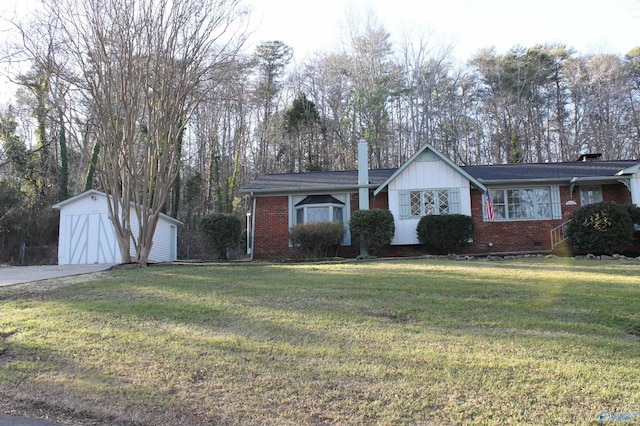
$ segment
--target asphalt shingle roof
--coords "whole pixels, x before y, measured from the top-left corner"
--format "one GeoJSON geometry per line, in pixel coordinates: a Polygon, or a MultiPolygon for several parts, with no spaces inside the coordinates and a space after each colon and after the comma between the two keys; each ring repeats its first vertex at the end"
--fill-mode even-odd
{"type": "MultiPolygon", "coordinates": [[[[487,183],[512,180],[516,181],[549,179],[568,180],[575,177],[601,177],[614,176],[623,169],[639,164],[640,160],[622,160],[618,161],[564,162],[556,163],[527,163],[496,165],[462,166],[461,168],[470,175],[482,182],[487,183]]],[[[322,190],[340,187],[357,188],[358,174],[357,170],[343,171],[273,174],[260,176],[242,188],[242,192],[269,192],[305,190],[322,190]]],[[[371,186],[378,186],[385,182],[397,169],[375,169],[369,171],[369,181],[371,186]]]]}
{"type": "MultiPolygon", "coordinates": [[[[276,192],[279,191],[294,191],[297,189],[303,190],[324,189],[329,189],[333,187],[358,187],[358,170],[351,170],[349,171],[340,171],[297,173],[263,175],[258,177],[253,181],[242,187],[242,192],[263,191],[268,190],[276,192]]],[[[377,169],[369,171],[369,181],[372,186],[377,186],[383,183],[397,169],[377,169]]]]}
{"type": "Polygon", "coordinates": [[[519,180],[550,179],[569,179],[575,177],[598,177],[613,176],[617,173],[626,168],[634,165],[640,163],[640,160],[625,160],[621,161],[603,161],[581,162],[537,163],[530,164],[524,163],[499,165],[467,166],[460,167],[465,171],[477,179],[482,181],[519,180]]]}

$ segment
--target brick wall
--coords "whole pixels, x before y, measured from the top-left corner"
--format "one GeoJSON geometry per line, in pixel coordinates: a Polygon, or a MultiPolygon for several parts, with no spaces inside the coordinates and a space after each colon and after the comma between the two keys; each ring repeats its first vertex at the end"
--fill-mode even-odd
{"type": "MultiPolygon", "coordinates": [[[[272,197],[256,197],[256,217],[254,235],[254,259],[292,259],[298,256],[296,250],[289,247],[288,234],[289,227],[288,208],[288,196],[276,196],[272,197]]],[[[388,204],[387,192],[383,192],[374,197],[371,191],[370,196],[370,208],[388,209],[388,204]]],[[[356,257],[359,253],[359,248],[353,244],[349,246],[341,246],[338,251],[338,255],[345,258],[356,257]]],[[[351,193],[350,207],[352,212],[358,210],[359,204],[359,198],[358,193],[351,193]]]]}
{"type": "MultiPolygon", "coordinates": [[[[602,185],[603,199],[605,201],[611,201],[615,202],[619,204],[631,204],[631,192],[622,184],[617,184],[613,185],[602,185]]],[[[577,198],[579,199],[579,194],[577,198]]]]}
{"type": "Polygon", "coordinates": [[[288,196],[275,196],[273,197],[256,197],[256,204],[254,238],[254,258],[259,259],[285,259],[294,257],[294,254],[289,247],[288,236],[289,225],[288,212],[288,196]]]}
{"type": "MultiPolygon", "coordinates": [[[[569,193],[569,185],[560,187],[560,193],[562,213],[562,219],[554,220],[534,220],[483,222],[482,217],[482,193],[474,188],[471,192],[472,215],[475,225],[475,231],[473,243],[464,248],[464,253],[487,253],[541,251],[551,251],[551,240],[550,233],[552,229],[567,221],[575,209],[579,207],[579,187],[574,187],[573,198],[569,193]],[[567,206],[566,202],[572,199],[578,202],[577,206],[567,206]]],[[[621,184],[603,185],[603,200],[612,201],[622,204],[630,204],[631,196],[627,188],[621,184]]]]}
{"type": "MultiPolygon", "coordinates": [[[[527,220],[507,222],[484,222],[482,218],[482,193],[475,189],[471,189],[471,202],[472,214],[476,228],[472,243],[462,249],[461,254],[467,253],[482,254],[514,252],[534,252],[551,251],[550,230],[568,220],[573,210],[579,206],[565,206],[566,202],[571,199],[568,186],[560,186],[560,192],[563,218],[556,220],[527,220]]],[[[256,219],[254,253],[255,259],[288,259],[297,257],[296,250],[289,247],[288,236],[289,221],[288,216],[288,197],[284,196],[256,197],[256,219]]],[[[620,204],[629,204],[631,200],[630,192],[623,184],[603,185],[603,198],[607,201],[614,201],[620,204]]],[[[412,245],[410,246],[393,246],[384,251],[383,256],[412,256],[424,253],[420,246],[412,245]]],[[[388,197],[385,191],[374,197],[370,192],[370,208],[388,209],[388,197]]],[[[338,251],[339,257],[354,258],[360,253],[356,243],[349,246],[341,246],[338,251]]],[[[358,210],[359,198],[357,193],[352,193],[350,207],[352,212],[358,210]]],[[[573,195],[573,199],[579,202],[579,187],[575,187],[573,195]]]]}

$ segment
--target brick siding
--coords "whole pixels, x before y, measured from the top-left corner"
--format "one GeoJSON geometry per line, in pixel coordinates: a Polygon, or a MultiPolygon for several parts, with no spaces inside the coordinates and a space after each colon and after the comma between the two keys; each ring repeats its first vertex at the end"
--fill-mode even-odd
{"type": "MultiPolygon", "coordinates": [[[[552,229],[567,221],[575,209],[579,207],[579,186],[574,187],[573,198],[569,193],[569,185],[560,187],[560,193],[562,213],[562,219],[552,220],[529,220],[484,222],[482,218],[482,193],[474,188],[471,192],[472,215],[476,226],[472,244],[464,248],[463,253],[488,253],[534,252],[551,250],[551,238],[550,233],[552,229]],[[566,202],[572,199],[578,202],[577,206],[567,206],[566,202]]],[[[603,185],[603,200],[612,201],[622,204],[631,204],[631,195],[627,188],[621,184],[614,185],[603,185]]]]}
{"type": "MultiPolygon", "coordinates": [[[[561,186],[560,191],[562,210],[562,219],[552,220],[529,220],[484,222],[482,214],[482,193],[475,189],[471,189],[471,207],[475,225],[474,241],[462,249],[459,254],[486,254],[497,253],[542,252],[551,250],[550,230],[568,220],[573,210],[579,206],[567,206],[566,202],[571,199],[568,186],[561,186]]],[[[254,241],[254,259],[288,259],[297,257],[296,250],[289,247],[288,236],[289,221],[288,216],[288,197],[284,196],[256,197],[256,223],[254,241]]],[[[631,204],[631,196],[629,190],[623,184],[603,185],[603,200],[614,201],[620,204],[631,204]]],[[[421,246],[413,245],[388,247],[381,255],[386,256],[412,256],[425,253],[421,246]]],[[[388,197],[385,191],[374,197],[370,192],[370,208],[388,209],[388,197]]],[[[341,246],[338,251],[339,257],[352,258],[360,254],[356,243],[349,246],[341,246]]],[[[352,212],[358,210],[359,198],[357,193],[351,193],[350,207],[352,212]]],[[[579,203],[579,187],[575,186],[572,198],[579,203]]]]}
{"type": "Polygon", "coordinates": [[[272,197],[256,197],[256,210],[254,234],[254,258],[259,259],[286,259],[294,257],[295,253],[289,248],[288,233],[289,228],[288,209],[288,196],[276,196],[272,197]]]}

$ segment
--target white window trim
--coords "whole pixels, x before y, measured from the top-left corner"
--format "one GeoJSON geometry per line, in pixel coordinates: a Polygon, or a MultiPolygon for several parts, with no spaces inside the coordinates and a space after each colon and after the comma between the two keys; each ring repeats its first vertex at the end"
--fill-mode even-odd
{"type": "MultiPolygon", "coordinates": [[[[351,193],[330,193],[329,195],[334,197],[339,200],[342,196],[344,199],[344,205],[331,204],[343,208],[343,225],[345,228],[345,236],[342,242],[342,246],[351,246],[351,234],[348,226],[351,214],[351,193]]],[[[300,197],[294,202],[296,196],[292,195],[288,195],[288,218],[289,228],[290,228],[296,225],[297,215],[297,210],[295,204],[300,201],[300,197]]],[[[304,194],[303,199],[307,196],[315,194],[304,194]]],[[[289,247],[292,247],[290,240],[289,242],[289,247]]],[[[320,204],[325,206],[328,204],[320,204]]]]}
{"type": "Polygon", "coordinates": [[[580,186],[580,206],[583,206],[603,201],[603,194],[602,185],[589,185],[587,186],[580,186]],[[593,190],[591,189],[596,189],[599,191],[600,195],[600,199],[599,201],[595,201],[592,203],[586,203],[585,205],[584,198],[584,192],[588,190],[593,190]]]}
{"type": "MultiPolygon", "coordinates": [[[[533,221],[540,221],[561,219],[562,215],[559,185],[551,185],[549,186],[515,186],[492,188],[487,188],[491,193],[491,197],[494,211],[496,215],[494,221],[499,222],[533,221]],[[546,217],[520,218],[501,218],[497,217],[497,211],[494,193],[496,191],[503,191],[503,195],[505,202],[505,213],[508,214],[508,199],[506,191],[513,190],[526,190],[529,189],[546,189],[549,191],[550,209],[550,215],[546,217]]],[[[483,217],[484,221],[488,221],[486,203],[483,196],[483,217]]]]}
{"type": "Polygon", "coordinates": [[[329,222],[334,222],[333,216],[334,212],[333,208],[337,207],[342,209],[342,214],[343,218],[341,223],[344,223],[345,205],[333,203],[320,203],[316,204],[306,204],[302,206],[298,207],[294,207],[295,212],[294,223],[297,224],[297,213],[299,209],[304,211],[305,223],[312,223],[307,221],[306,222],[307,214],[307,210],[310,208],[325,208],[329,209],[329,214],[330,218],[329,222]]]}
{"type": "Polygon", "coordinates": [[[446,191],[448,196],[448,212],[445,214],[459,214],[461,210],[460,191],[460,187],[451,187],[449,188],[432,188],[410,189],[406,189],[398,190],[399,215],[400,219],[418,219],[426,215],[424,209],[424,192],[434,192],[446,191]],[[411,215],[411,193],[420,191],[421,204],[420,215],[411,215]]]}

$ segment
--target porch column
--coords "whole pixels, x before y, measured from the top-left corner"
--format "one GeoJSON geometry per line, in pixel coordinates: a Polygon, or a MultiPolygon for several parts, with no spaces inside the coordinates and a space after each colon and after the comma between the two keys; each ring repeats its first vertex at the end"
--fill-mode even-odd
{"type": "Polygon", "coordinates": [[[637,173],[632,175],[629,181],[629,189],[631,193],[631,200],[633,204],[640,207],[640,177],[637,173]]]}

